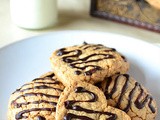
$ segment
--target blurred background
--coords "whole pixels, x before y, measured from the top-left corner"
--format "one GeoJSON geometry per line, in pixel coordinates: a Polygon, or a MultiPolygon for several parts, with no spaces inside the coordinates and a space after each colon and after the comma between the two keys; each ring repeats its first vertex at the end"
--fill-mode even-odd
{"type": "Polygon", "coordinates": [[[90,0],[57,0],[58,2],[58,23],[54,26],[50,28],[41,30],[28,30],[17,27],[16,25],[12,23],[10,15],[10,7],[9,5],[10,1],[8,0],[0,0],[0,47],[4,46],[13,42],[21,40],[25,38],[42,34],[49,32],[60,30],[83,30],[102,31],[109,32],[119,34],[136,38],[150,42],[155,43],[156,43],[160,42],[160,34],[145,30],[130,26],[101,19],[89,16],[90,6],[90,0]]]}

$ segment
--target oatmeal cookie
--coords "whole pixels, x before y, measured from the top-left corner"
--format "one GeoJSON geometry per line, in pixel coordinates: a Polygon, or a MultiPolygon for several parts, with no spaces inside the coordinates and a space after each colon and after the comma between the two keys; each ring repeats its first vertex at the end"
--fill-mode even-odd
{"type": "Polygon", "coordinates": [[[115,107],[124,111],[130,116],[132,120],[154,120],[157,113],[157,108],[155,100],[153,98],[149,92],[144,87],[134,80],[135,79],[131,77],[127,74],[118,74],[120,75],[115,75],[111,77],[105,79],[102,83],[98,85],[100,89],[102,89],[105,95],[108,102],[108,105],[115,107]]]}
{"type": "Polygon", "coordinates": [[[50,72],[44,75],[39,78],[35,79],[31,82],[25,84],[14,92],[12,94],[9,101],[8,112],[8,120],[19,120],[23,119],[30,120],[55,120],[55,114],[57,102],[60,95],[64,88],[64,86],[58,81],[57,80],[53,72],[50,72]]]}
{"type": "Polygon", "coordinates": [[[50,58],[52,68],[59,80],[66,86],[76,81],[83,81],[88,82],[92,84],[101,81],[106,77],[112,76],[116,73],[126,73],[129,67],[129,63],[127,61],[124,56],[123,56],[115,50],[117,49],[106,47],[100,44],[90,44],[84,43],[83,45],[79,45],[60,49],[53,52],[52,56],[50,58]]]}
{"type": "Polygon", "coordinates": [[[91,84],[84,82],[82,82],[78,81],[80,82],[76,82],[71,86],[67,86],[64,90],[59,99],[56,110],[56,120],[69,120],[73,119],[80,120],[130,120],[130,117],[124,112],[118,109],[108,106],[107,107],[107,102],[104,95],[102,91],[95,86],[91,84]]]}

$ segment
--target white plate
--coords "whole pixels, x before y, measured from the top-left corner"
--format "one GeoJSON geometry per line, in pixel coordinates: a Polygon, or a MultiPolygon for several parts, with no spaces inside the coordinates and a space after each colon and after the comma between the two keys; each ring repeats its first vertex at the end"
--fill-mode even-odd
{"type": "MultiPolygon", "coordinates": [[[[85,41],[89,43],[98,43],[103,44],[107,46],[115,48],[127,57],[130,62],[131,66],[129,73],[147,88],[152,94],[156,99],[158,105],[160,108],[160,48],[145,42],[131,38],[113,34],[109,33],[94,32],[84,31],[64,31],[60,32],[55,32],[44,35],[26,39],[20,42],[15,43],[0,49],[0,107],[0,120],[6,120],[7,107],[7,103],[10,95],[14,90],[22,85],[26,82],[31,80],[46,72],[51,70],[49,60],[51,53],[56,49],[71,45],[80,44],[85,41]]],[[[158,113],[157,119],[160,119],[160,114],[158,113]]]]}

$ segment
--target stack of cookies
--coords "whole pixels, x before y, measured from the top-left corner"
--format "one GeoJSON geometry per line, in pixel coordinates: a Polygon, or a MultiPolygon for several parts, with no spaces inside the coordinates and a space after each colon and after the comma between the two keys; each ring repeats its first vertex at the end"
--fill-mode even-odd
{"type": "Polygon", "coordinates": [[[14,92],[12,94],[9,101],[8,114],[8,120],[75,120],[154,120],[156,116],[157,112],[156,102],[151,95],[146,89],[127,73],[129,66],[127,59],[113,48],[106,47],[100,44],[91,44],[83,43],[85,44],[64,48],[54,51],[50,59],[52,67],[52,72],[49,72],[37,78],[30,82],[25,84],[14,92]]]}

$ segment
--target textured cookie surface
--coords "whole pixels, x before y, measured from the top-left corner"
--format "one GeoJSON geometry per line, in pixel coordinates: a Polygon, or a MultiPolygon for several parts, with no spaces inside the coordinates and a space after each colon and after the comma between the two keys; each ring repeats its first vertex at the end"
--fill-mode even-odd
{"type": "Polygon", "coordinates": [[[102,91],[95,86],[91,84],[84,82],[77,82],[79,83],[74,83],[73,85],[69,87],[69,86],[65,88],[59,99],[56,110],[56,120],[72,120],[70,119],[79,120],[130,120],[130,117],[124,112],[118,109],[108,106],[107,107],[107,102],[104,95],[102,91]]]}
{"type": "Polygon", "coordinates": [[[20,119],[27,120],[55,120],[55,114],[57,102],[60,95],[64,88],[64,87],[56,78],[52,72],[50,72],[44,75],[39,78],[33,80],[33,81],[23,85],[20,89],[18,89],[13,93],[12,94],[9,101],[8,112],[8,120],[22,120],[20,119]]]}
{"type": "Polygon", "coordinates": [[[160,0],[146,0],[149,4],[156,8],[160,10],[160,0]]]}
{"type": "Polygon", "coordinates": [[[101,83],[101,86],[99,86],[104,92],[105,95],[108,102],[108,105],[118,108],[124,111],[130,116],[132,120],[154,120],[157,113],[157,109],[155,100],[152,97],[143,86],[142,86],[131,77],[127,74],[123,74],[119,75],[116,75],[112,77],[108,78],[101,83]]]}
{"type": "Polygon", "coordinates": [[[107,75],[107,77],[111,76],[116,73],[126,73],[129,67],[129,65],[125,58],[121,55],[113,48],[109,48],[104,46],[100,44],[84,44],[82,45],[69,47],[60,49],[55,51],[52,55],[50,59],[53,71],[54,71],[57,77],[61,80],[63,84],[67,85],[75,81],[83,81],[87,82],[92,83],[92,84],[103,80],[107,75]]]}

